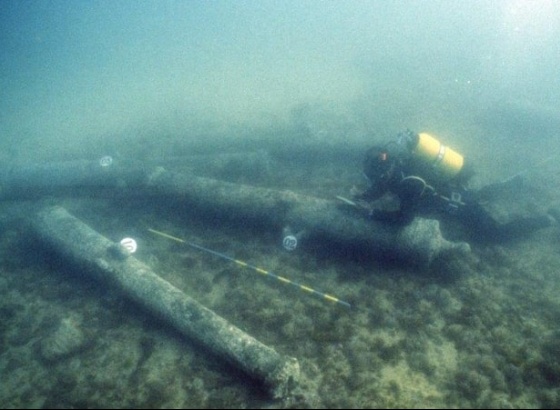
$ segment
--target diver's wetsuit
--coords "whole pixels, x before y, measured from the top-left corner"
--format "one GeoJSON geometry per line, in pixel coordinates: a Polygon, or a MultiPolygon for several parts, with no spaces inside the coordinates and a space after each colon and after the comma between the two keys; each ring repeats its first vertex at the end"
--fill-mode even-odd
{"type": "MultiPolygon", "coordinates": [[[[546,215],[516,219],[506,224],[499,223],[481,205],[478,193],[467,188],[467,183],[473,173],[468,165],[452,180],[442,181],[433,176],[430,168],[416,160],[404,144],[392,142],[383,146],[376,146],[368,151],[364,165],[364,173],[370,182],[370,187],[356,198],[370,202],[380,198],[387,193],[392,193],[398,197],[400,203],[397,211],[374,210],[370,213],[372,218],[398,224],[408,224],[417,215],[422,216],[451,217],[461,222],[475,240],[483,242],[502,241],[517,238],[552,224],[552,219],[546,215]]],[[[485,191],[492,187],[485,187],[485,191]]]]}

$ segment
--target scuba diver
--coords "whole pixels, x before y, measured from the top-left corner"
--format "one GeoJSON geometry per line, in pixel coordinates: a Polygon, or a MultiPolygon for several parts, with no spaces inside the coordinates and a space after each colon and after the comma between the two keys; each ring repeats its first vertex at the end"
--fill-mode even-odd
{"type": "MultiPolygon", "coordinates": [[[[557,224],[560,219],[560,212],[552,208],[546,214],[516,218],[506,223],[499,223],[482,204],[502,189],[503,183],[489,185],[477,191],[470,190],[468,184],[474,173],[473,166],[455,151],[443,145],[435,138],[428,134],[408,131],[400,134],[396,140],[367,150],[363,172],[369,182],[369,186],[364,192],[358,192],[356,188],[351,189],[353,198],[360,207],[367,209],[370,217],[390,223],[406,225],[416,216],[436,217],[440,219],[449,217],[460,222],[474,239],[482,241],[505,241],[557,224]]],[[[513,178],[507,184],[517,183],[517,178],[513,178]]]]}

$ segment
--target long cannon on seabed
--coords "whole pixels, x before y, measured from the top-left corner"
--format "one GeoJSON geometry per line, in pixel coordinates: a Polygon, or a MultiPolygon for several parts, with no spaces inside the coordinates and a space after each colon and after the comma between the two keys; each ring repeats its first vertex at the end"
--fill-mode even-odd
{"type": "Polygon", "coordinates": [[[55,252],[65,257],[69,264],[91,276],[103,284],[117,290],[152,313],[177,329],[182,334],[229,362],[263,384],[275,399],[288,400],[298,387],[301,375],[298,360],[280,354],[270,347],[263,344],[188,296],[155,273],[146,265],[135,258],[120,244],[111,241],[94,230],[59,206],[41,208],[31,219],[32,228],[42,242],[55,252]]]}
{"type": "MultiPolygon", "coordinates": [[[[419,217],[405,227],[394,226],[370,219],[341,201],[328,200],[300,194],[287,190],[279,190],[236,184],[198,176],[188,173],[171,172],[159,167],[152,168],[111,161],[106,158],[100,162],[84,161],[13,168],[0,172],[0,198],[7,199],[29,198],[39,195],[84,195],[93,196],[101,194],[167,198],[179,200],[190,209],[217,215],[222,215],[277,230],[279,234],[290,226],[294,233],[305,232],[309,239],[345,249],[356,249],[384,259],[403,261],[428,267],[434,260],[446,255],[464,254],[470,251],[469,245],[463,242],[451,242],[442,237],[438,221],[419,217]]],[[[297,239],[297,235],[287,235],[292,239],[297,239]]]]}

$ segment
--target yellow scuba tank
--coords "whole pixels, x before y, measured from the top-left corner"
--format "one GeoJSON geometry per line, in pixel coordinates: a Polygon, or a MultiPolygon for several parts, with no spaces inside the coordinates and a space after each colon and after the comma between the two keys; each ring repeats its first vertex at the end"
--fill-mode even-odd
{"type": "Polygon", "coordinates": [[[463,156],[446,146],[440,143],[437,139],[426,133],[419,133],[416,146],[412,146],[412,154],[417,158],[426,164],[430,164],[438,176],[445,180],[449,180],[457,176],[462,169],[464,164],[464,160],[463,156]]]}

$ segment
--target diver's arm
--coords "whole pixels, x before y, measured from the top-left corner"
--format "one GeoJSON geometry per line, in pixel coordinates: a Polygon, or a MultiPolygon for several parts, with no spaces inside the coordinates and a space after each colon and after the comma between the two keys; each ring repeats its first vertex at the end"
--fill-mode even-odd
{"type": "Polygon", "coordinates": [[[387,192],[387,188],[383,188],[378,184],[372,184],[365,190],[360,192],[355,187],[351,191],[352,198],[357,201],[363,201],[372,202],[379,199],[387,192]]]}
{"type": "Polygon", "coordinates": [[[405,225],[412,222],[416,214],[419,204],[422,199],[423,195],[433,191],[432,187],[426,184],[424,180],[418,177],[404,177],[399,183],[395,185],[394,189],[399,201],[399,205],[397,210],[393,210],[373,209],[371,213],[371,217],[377,220],[395,224],[405,225]]]}

